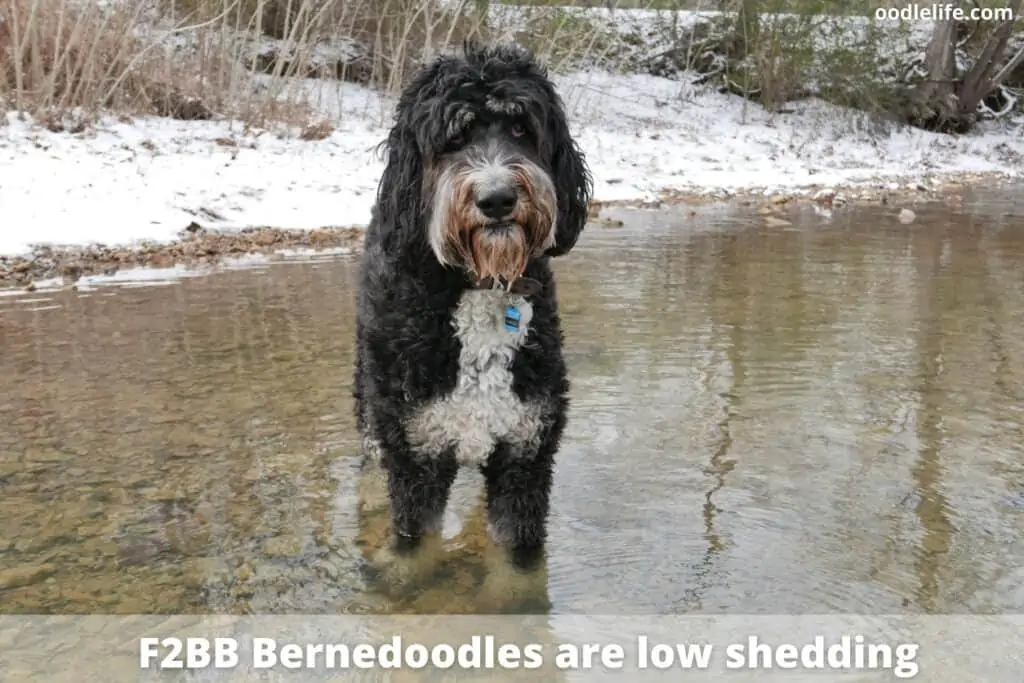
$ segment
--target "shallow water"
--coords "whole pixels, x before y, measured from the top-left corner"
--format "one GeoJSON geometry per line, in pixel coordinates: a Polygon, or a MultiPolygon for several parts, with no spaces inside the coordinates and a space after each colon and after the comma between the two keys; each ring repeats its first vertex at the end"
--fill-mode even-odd
{"type": "Polygon", "coordinates": [[[385,517],[362,509],[350,395],[355,261],[345,256],[249,267],[170,282],[0,296],[0,611],[81,613],[486,611],[516,586],[523,610],[563,613],[998,612],[1024,608],[1024,206],[1009,191],[921,209],[915,224],[900,225],[891,206],[827,216],[795,209],[791,226],[765,228],[751,207],[713,207],[668,213],[623,212],[624,228],[594,226],[557,269],[574,395],[571,420],[558,460],[547,566],[533,577],[510,577],[490,556],[480,516],[478,475],[460,474],[447,519],[445,555],[436,573],[417,588],[384,594],[363,569],[384,539],[385,517]]]}

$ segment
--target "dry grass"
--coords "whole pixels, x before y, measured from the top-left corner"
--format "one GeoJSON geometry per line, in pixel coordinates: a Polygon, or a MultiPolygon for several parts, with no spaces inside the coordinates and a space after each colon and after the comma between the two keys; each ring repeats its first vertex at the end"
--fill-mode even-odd
{"type": "Polygon", "coordinates": [[[408,65],[423,56],[423,49],[466,37],[472,32],[450,19],[451,12],[433,13],[432,1],[413,8],[404,0],[386,0],[382,3],[346,3],[209,0],[173,4],[150,0],[0,0],[0,109],[27,112],[59,126],[65,119],[86,120],[101,112],[157,115],[196,120],[228,115],[258,124],[273,121],[307,125],[311,113],[301,89],[289,89],[296,76],[329,75],[393,88],[400,84],[408,65]],[[345,55],[342,49],[356,38],[371,49],[345,55]],[[278,9],[287,6],[285,19],[278,9]]]}
{"type": "Polygon", "coordinates": [[[186,119],[207,119],[228,108],[238,70],[225,55],[197,49],[183,55],[174,42],[186,28],[174,27],[154,31],[152,9],[140,1],[104,4],[85,0],[0,0],[0,16],[4,19],[0,36],[0,107],[28,112],[57,126],[69,117],[82,122],[102,111],[151,114],[186,119]]]}
{"type": "MultiPolygon", "coordinates": [[[[401,87],[414,65],[471,37],[486,40],[514,39],[534,49],[556,71],[595,66],[615,70],[661,71],[636,59],[654,44],[686,53],[670,57],[677,69],[692,70],[697,59],[708,59],[708,41],[697,44],[698,55],[680,25],[677,10],[725,10],[727,27],[714,48],[732,62],[722,77],[744,93],[754,92],[766,106],[776,107],[801,93],[817,62],[826,61],[837,102],[851,92],[861,101],[882,101],[862,85],[875,83],[878,66],[869,58],[880,46],[866,44],[822,57],[812,38],[822,30],[815,16],[832,12],[833,3],[821,0],[798,3],[804,14],[786,24],[762,24],[756,35],[739,39],[738,8],[749,5],[767,13],[792,11],[796,0],[515,0],[515,5],[479,0],[0,0],[0,110],[29,112],[55,128],[81,126],[102,112],[168,116],[185,119],[232,118],[260,128],[286,124],[313,140],[328,130],[313,105],[307,78],[349,81],[392,92],[401,87]],[[632,9],[657,10],[642,34],[621,33],[609,23],[632,9]]],[[[860,0],[845,9],[863,14],[882,1],[860,0]]]]}
{"type": "Polygon", "coordinates": [[[0,0],[0,110],[27,112],[55,126],[79,125],[102,112],[160,115],[186,119],[234,117],[255,125],[283,123],[305,127],[316,124],[307,93],[297,78],[322,77],[356,82],[389,91],[397,90],[417,63],[468,39],[515,38],[566,64],[599,47],[607,31],[551,7],[530,8],[525,22],[513,27],[489,19],[487,0],[89,0],[0,0]]]}

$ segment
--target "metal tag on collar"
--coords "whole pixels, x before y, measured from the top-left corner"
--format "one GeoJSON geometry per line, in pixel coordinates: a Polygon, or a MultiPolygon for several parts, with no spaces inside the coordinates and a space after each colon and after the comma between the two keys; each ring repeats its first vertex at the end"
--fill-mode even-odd
{"type": "Polygon", "coordinates": [[[506,308],[504,322],[505,329],[510,332],[519,332],[520,327],[521,314],[517,307],[510,305],[506,308]]]}

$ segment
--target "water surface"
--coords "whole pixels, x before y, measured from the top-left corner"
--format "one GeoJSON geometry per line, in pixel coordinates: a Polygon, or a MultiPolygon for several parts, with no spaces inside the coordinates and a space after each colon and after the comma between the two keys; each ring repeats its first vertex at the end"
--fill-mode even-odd
{"type": "MultiPolygon", "coordinates": [[[[917,222],[903,226],[892,207],[847,211],[828,218],[807,209],[792,214],[792,226],[765,227],[751,207],[708,207],[690,212],[622,213],[623,228],[594,226],[557,269],[574,394],[570,424],[558,459],[546,569],[525,580],[529,609],[557,613],[999,612],[1024,610],[1024,206],[1006,192],[919,209],[917,222]]],[[[446,525],[445,557],[436,575],[420,589],[383,594],[364,569],[383,541],[386,520],[362,507],[350,389],[355,259],[339,257],[265,265],[144,286],[113,285],[0,298],[0,611],[90,613],[488,611],[512,580],[489,556],[481,517],[479,475],[459,475],[446,525]]]]}

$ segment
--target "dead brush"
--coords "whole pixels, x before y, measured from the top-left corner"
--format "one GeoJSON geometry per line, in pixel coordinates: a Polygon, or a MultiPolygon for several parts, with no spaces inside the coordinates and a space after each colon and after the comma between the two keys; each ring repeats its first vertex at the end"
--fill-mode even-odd
{"type": "Polygon", "coordinates": [[[88,116],[104,110],[128,113],[146,113],[190,119],[210,118],[211,113],[192,86],[195,74],[188,67],[145,41],[138,28],[141,24],[143,5],[117,4],[104,6],[98,3],[61,0],[0,0],[0,16],[4,17],[0,46],[0,106],[52,118],[76,111],[78,116],[88,116]]]}
{"type": "MultiPolygon", "coordinates": [[[[52,129],[68,129],[67,120],[86,121],[104,112],[171,117],[186,120],[207,120],[218,114],[238,116],[246,96],[266,98],[247,89],[251,76],[238,66],[230,45],[219,46],[209,32],[197,42],[198,28],[184,23],[158,28],[149,3],[141,1],[104,4],[71,0],[0,0],[0,110],[15,110],[31,114],[52,129]],[[188,49],[171,41],[182,36],[199,43],[188,49]]],[[[299,104],[264,101],[263,119],[284,115],[294,121],[299,104]]]]}
{"type": "MultiPolygon", "coordinates": [[[[521,27],[502,25],[494,6],[480,0],[0,0],[0,111],[23,111],[57,129],[71,129],[102,114],[151,115],[191,120],[217,118],[239,120],[252,127],[285,127],[314,133],[325,112],[315,112],[309,79],[353,81],[395,94],[403,85],[409,72],[419,64],[472,38],[485,41],[524,37],[521,27]]],[[[542,7],[528,15],[529,44],[558,71],[579,62],[597,62],[615,38],[600,21],[542,7]]]]}

